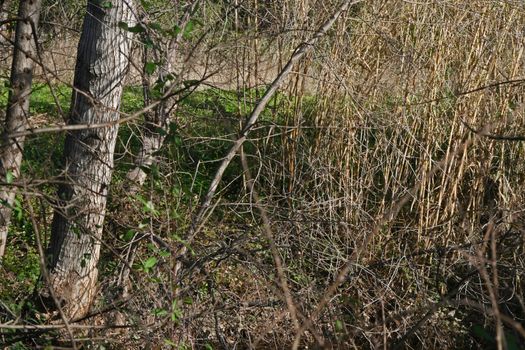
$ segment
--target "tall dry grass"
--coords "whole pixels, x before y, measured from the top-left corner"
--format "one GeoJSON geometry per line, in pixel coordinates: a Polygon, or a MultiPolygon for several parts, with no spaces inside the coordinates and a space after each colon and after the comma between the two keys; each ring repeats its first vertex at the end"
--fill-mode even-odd
{"type": "MultiPolygon", "coordinates": [[[[525,3],[517,0],[437,0],[431,1],[367,0],[353,6],[295,70],[250,135],[244,150],[260,200],[257,204],[239,161],[234,162],[212,206],[215,211],[192,243],[179,280],[173,280],[174,252],[183,243],[193,213],[204,189],[198,190],[217,162],[198,159],[203,148],[222,157],[223,143],[235,138],[245,116],[272,78],[286,63],[295,48],[309,38],[340,2],[335,0],[233,0],[229,2],[204,1],[198,15],[206,19],[198,27],[194,36],[181,44],[180,61],[175,63],[181,81],[217,71],[207,83],[236,92],[237,112],[223,111],[225,105],[208,100],[202,111],[217,110],[213,118],[181,105],[176,117],[178,144],[167,144],[154,174],[141,193],[142,201],[128,197],[120,182],[114,181],[106,228],[105,255],[101,268],[101,290],[106,294],[95,307],[112,309],[111,296],[124,268],[121,261],[132,261],[130,299],[116,303],[133,331],[109,337],[106,330],[88,334],[127,347],[168,346],[173,338],[190,347],[283,349],[298,343],[301,349],[321,342],[325,348],[366,348],[451,349],[516,346],[525,340],[522,323],[525,318],[523,240],[525,230],[524,149],[525,122],[524,83],[525,3]],[[268,237],[272,237],[282,258],[298,320],[292,320],[280,288],[268,237]],[[327,293],[343,267],[351,267],[334,294],[327,293]],[[312,324],[303,335],[293,323],[312,324]],[[152,256],[157,258],[155,267],[140,267],[152,256]],[[225,133],[211,136],[205,125],[225,133]],[[267,216],[270,227],[262,227],[261,216],[267,216]],[[177,159],[186,159],[188,164],[177,164],[177,159]],[[327,299],[326,308],[316,308],[327,299]]],[[[122,136],[117,167],[129,158],[141,129],[133,126],[122,136]]]]}
{"type": "MultiPolygon", "coordinates": [[[[523,95],[525,6],[519,1],[365,1],[354,7],[307,60],[298,65],[285,90],[291,98],[276,107],[289,112],[265,128],[250,159],[258,172],[259,191],[264,193],[277,241],[283,254],[300,308],[308,316],[339,270],[362,241],[370,242],[359,254],[346,281],[316,323],[318,332],[343,348],[350,345],[357,347],[459,348],[493,344],[504,346],[523,336],[516,328],[525,316],[523,300],[523,199],[523,136],[525,132],[523,95]],[[382,222],[383,215],[394,209],[413,187],[418,190],[394,217],[382,222]],[[369,236],[380,223],[377,235],[369,236]]],[[[272,26],[260,27],[258,39],[247,40],[253,66],[276,27],[279,34],[271,43],[279,58],[309,36],[307,31],[286,31],[286,28],[312,28],[330,12],[332,2],[292,1],[265,3],[267,13],[250,14],[252,22],[274,21],[272,26]]],[[[246,7],[256,8],[257,0],[246,7]]]]}

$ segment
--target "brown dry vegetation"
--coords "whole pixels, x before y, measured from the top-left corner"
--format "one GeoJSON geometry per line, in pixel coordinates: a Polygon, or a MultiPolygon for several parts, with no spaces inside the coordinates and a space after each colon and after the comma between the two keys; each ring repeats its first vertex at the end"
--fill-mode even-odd
{"type": "MultiPolygon", "coordinates": [[[[524,268],[525,132],[524,76],[525,3],[511,0],[404,1],[367,0],[353,6],[295,70],[243,147],[254,182],[253,190],[239,159],[225,178],[210,215],[193,241],[185,237],[200,196],[204,194],[217,161],[199,159],[196,148],[221,156],[227,149],[216,140],[234,139],[244,114],[225,113],[217,102],[211,120],[182,105],[177,114],[179,148],[162,153],[156,174],[140,194],[155,205],[156,213],[144,210],[144,203],[128,197],[119,180],[114,184],[106,232],[108,238],[96,311],[118,303],[119,311],[88,319],[86,324],[113,325],[116,317],[133,328],[123,331],[93,330],[85,336],[118,348],[168,347],[173,342],[188,348],[264,349],[300,348],[357,349],[404,348],[408,349],[521,348],[525,340],[524,268]],[[130,297],[120,304],[115,287],[124,269],[116,254],[144,268],[131,274],[130,297]],[[180,276],[173,280],[174,253],[183,243],[191,247],[180,276]],[[290,293],[283,288],[270,247],[271,240],[278,248],[290,293]],[[122,237],[131,229],[139,243],[136,254],[122,237]],[[153,270],[143,267],[150,255],[159,259],[153,270]],[[210,135],[201,126],[211,122],[220,134],[210,135]],[[294,317],[287,295],[297,310],[294,317]],[[190,195],[183,196],[185,186],[191,188],[190,195]],[[270,225],[262,224],[266,215],[270,225]]],[[[221,71],[210,84],[237,91],[239,110],[250,109],[256,96],[252,89],[266,85],[294,51],[332,12],[337,2],[301,0],[274,1],[248,0],[226,15],[211,4],[203,13],[217,28],[200,43],[199,56],[182,67],[190,79],[206,68],[221,71]],[[220,27],[236,21],[237,30],[225,36],[220,27]]],[[[135,132],[140,133],[140,126],[130,125],[131,135],[122,135],[119,161],[128,162],[135,132]]]]}

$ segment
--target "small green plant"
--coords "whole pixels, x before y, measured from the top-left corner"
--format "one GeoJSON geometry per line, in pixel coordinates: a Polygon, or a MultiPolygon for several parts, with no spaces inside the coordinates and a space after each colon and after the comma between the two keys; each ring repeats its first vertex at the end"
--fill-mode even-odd
{"type": "Polygon", "coordinates": [[[158,261],[159,260],[155,257],[150,257],[143,261],[142,262],[140,269],[142,271],[146,273],[148,273],[157,265],[158,261]]]}

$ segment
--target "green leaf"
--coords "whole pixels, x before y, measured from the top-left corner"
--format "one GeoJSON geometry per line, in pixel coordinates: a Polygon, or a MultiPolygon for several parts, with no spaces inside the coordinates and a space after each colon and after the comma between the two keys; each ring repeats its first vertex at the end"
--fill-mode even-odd
{"type": "Polygon", "coordinates": [[[83,256],[83,257],[80,263],[81,267],[83,268],[87,266],[87,261],[91,260],[91,254],[89,253],[85,253],[83,256]]]}
{"type": "Polygon", "coordinates": [[[475,336],[476,336],[479,338],[489,341],[494,341],[494,338],[482,325],[476,324],[472,327],[472,330],[475,336]]]}
{"type": "Polygon", "coordinates": [[[153,215],[159,215],[159,212],[156,210],[152,201],[144,199],[142,196],[138,195],[136,195],[135,198],[139,200],[143,205],[143,209],[144,213],[150,213],[153,215]]]}
{"type": "Polygon", "coordinates": [[[156,252],[158,250],[156,246],[152,243],[149,243],[146,245],[148,249],[149,250],[153,252],[156,252]]]}
{"type": "Polygon", "coordinates": [[[187,88],[195,86],[200,84],[200,81],[198,80],[186,80],[182,82],[185,88],[187,88]]]}
{"type": "Polygon", "coordinates": [[[167,345],[174,347],[178,346],[177,345],[176,343],[171,340],[167,339],[164,339],[164,343],[167,345]]]}
{"type": "Polygon", "coordinates": [[[8,184],[12,184],[14,179],[14,176],[12,171],[10,170],[8,170],[6,174],[6,183],[8,184]]]}
{"type": "Polygon", "coordinates": [[[155,210],[154,205],[152,201],[147,201],[144,206],[144,210],[153,214],[157,214],[158,212],[155,210]]]}
{"type": "Polygon", "coordinates": [[[173,300],[172,305],[172,311],[171,318],[173,322],[178,322],[178,321],[182,316],[182,312],[179,308],[178,305],[177,300],[173,300]]]}
{"type": "Polygon", "coordinates": [[[145,28],[140,24],[137,24],[131,27],[127,24],[129,23],[124,22],[120,21],[122,22],[118,22],[118,27],[124,30],[128,31],[132,33],[140,33],[145,32],[145,28]]]}
{"type": "Polygon", "coordinates": [[[15,215],[18,221],[22,221],[23,215],[23,211],[21,203],[18,199],[15,198],[14,201],[13,205],[13,209],[15,213],[15,215]]]}
{"type": "Polygon", "coordinates": [[[143,36],[145,35],[139,37],[141,37],[141,42],[143,43],[146,48],[151,49],[155,47],[154,42],[147,36],[143,36]]]}
{"type": "Polygon", "coordinates": [[[119,28],[126,30],[128,30],[129,27],[127,23],[125,22],[119,21],[117,25],[118,25],[119,28]]]}
{"type": "Polygon", "coordinates": [[[129,230],[124,234],[123,239],[124,241],[129,242],[134,238],[135,234],[136,233],[132,230],[129,230]]]}
{"type": "Polygon", "coordinates": [[[161,25],[157,22],[150,22],[152,23],[148,23],[148,27],[149,27],[154,30],[161,31],[163,31],[163,29],[161,25]]]}
{"type": "Polygon", "coordinates": [[[158,261],[156,257],[150,257],[145,261],[143,262],[143,266],[145,270],[149,270],[150,269],[156,265],[158,261]]]}
{"type": "Polygon", "coordinates": [[[146,31],[144,27],[140,24],[138,24],[136,25],[128,28],[128,31],[134,33],[142,33],[146,31]]]}
{"type": "Polygon", "coordinates": [[[113,6],[112,2],[110,1],[104,1],[103,3],[102,1],[101,7],[107,9],[111,9],[113,6]]]}
{"type": "Polygon", "coordinates": [[[193,20],[189,20],[184,29],[183,36],[185,39],[189,39],[191,36],[191,34],[193,31],[197,22],[198,21],[193,20]]]}
{"type": "Polygon", "coordinates": [[[174,25],[174,26],[171,32],[170,33],[175,37],[177,35],[181,32],[181,28],[177,25],[174,25]]]}
{"type": "Polygon", "coordinates": [[[173,139],[173,143],[177,146],[182,146],[183,142],[182,138],[178,135],[176,135],[173,139]]]}
{"type": "Polygon", "coordinates": [[[162,317],[167,315],[168,313],[165,309],[155,308],[153,311],[154,316],[158,317],[162,317]]]}
{"type": "Polygon", "coordinates": [[[79,239],[82,233],[79,227],[75,224],[73,224],[70,228],[73,233],[74,233],[79,239]]]}
{"type": "Polygon", "coordinates": [[[161,81],[157,81],[154,85],[150,91],[150,95],[152,99],[160,99],[163,95],[162,89],[164,88],[165,83],[161,81]]]}
{"type": "Polygon", "coordinates": [[[155,133],[156,133],[161,136],[166,136],[168,134],[166,130],[162,127],[158,127],[156,128],[155,129],[155,133]]]}
{"type": "Polygon", "coordinates": [[[513,335],[509,333],[505,332],[505,337],[507,344],[507,349],[510,350],[517,350],[524,349],[519,346],[519,339],[518,339],[513,335]]]}
{"type": "Polygon", "coordinates": [[[160,250],[158,253],[161,257],[166,258],[171,256],[171,253],[169,251],[165,250],[160,250]]]}
{"type": "Polygon", "coordinates": [[[146,74],[150,75],[154,73],[156,71],[158,64],[154,62],[146,62],[145,67],[144,65],[144,70],[146,74]]]}

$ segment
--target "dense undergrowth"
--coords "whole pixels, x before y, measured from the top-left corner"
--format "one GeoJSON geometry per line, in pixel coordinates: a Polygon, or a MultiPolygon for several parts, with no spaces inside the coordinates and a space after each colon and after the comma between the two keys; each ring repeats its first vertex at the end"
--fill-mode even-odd
{"type": "MultiPolygon", "coordinates": [[[[313,346],[322,338],[327,348],[380,348],[433,349],[522,348],[525,311],[523,276],[525,150],[523,140],[525,129],[523,46],[524,4],[512,1],[439,1],[424,3],[376,0],[364,2],[345,15],[311,56],[294,68],[295,73],[269,105],[243,148],[255,186],[253,192],[238,156],[227,169],[211,213],[194,239],[186,236],[193,214],[242,124],[265,88],[256,75],[273,49],[286,58],[286,49],[304,41],[305,32],[284,30],[279,34],[264,21],[271,19],[303,28],[322,18],[329,5],[312,15],[313,3],[291,1],[283,12],[280,2],[267,2],[265,11],[241,13],[241,24],[250,29],[259,17],[258,32],[235,39],[246,45],[222,50],[217,61],[227,58],[239,81],[232,89],[200,88],[182,99],[157,163],[148,170],[148,181],[137,195],[128,196],[124,179],[138,150],[142,128],[139,121],[121,125],[106,224],[99,293],[94,310],[104,310],[84,323],[115,325],[115,310],[132,331],[93,329],[84,335],[90,345],[110,348],[156,346],[205,349],[264,348],[280,349],[290,347],[297,333],[285,300],[255,197],[269,219],[271,234],[280,254],[300,323],[313,316],[313,325],[300,341],[300,347],[313,346]],[[125,270],[123,260],[132,262],[128,298],[121,300],[117,285],[125,270]],[[320,312],[315,310],[350,258],[350,269],[320,312]],[[189,248],[182,275],[173,280],[176,251],[182,244],[189,248]],[[250,73],[240,76],[241,68],[250,73]]],[[[49,133],[30,137],[25,148],[24,193],[19,196],[7,253],[0,277],[1,321],[19,318],[40,273],[34,226],[27,208],[32,205],[44,242],[48,234],[55,184],[60,172],[63,133],[49,133]]],[[[58,108],[46,84],[38,83],[30,97],[35,127],[62,122],[68,107],[70,90],[63,85],[53,86],[62,108],[58,108]]],[[[60,337],[59,332],[2,333],[0,341],[19,341],[20,348],[34,341],[44,345],[60,337]]],[[[125,90],[121,111],[129,114],[144,107],[140,87],[125,90]]],[[[32,323],[46,322],[33,316],[32,323]]]]}

